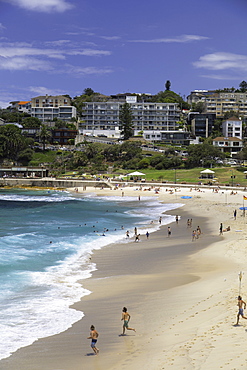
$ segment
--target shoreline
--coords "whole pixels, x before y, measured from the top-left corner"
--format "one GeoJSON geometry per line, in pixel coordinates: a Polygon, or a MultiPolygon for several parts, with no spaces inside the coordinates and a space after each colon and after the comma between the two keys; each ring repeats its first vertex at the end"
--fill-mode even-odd
{"type": "MultiPolygon", "coordinates": [[[[137,243],[117,244],[116,249],[109,246],[93,253],[91,261],[96,263],[97,269],[91,278],[83,281],[83,286],[93,292],[88,296],[84,297],[72,307],[84,311],[85,317],[63,333],[36,341],[33,345],[20,349],[8,358],[0,361],[0,369],[15,369],[26,370],[60,368],[65,370],[90,369],[100,365],[100,369],[122,369],[128,362],[128,369],[136,368],[163,369],[168,360],[178,368],[190,369],[192,365],[191,359],[188,363],[188,350],[177,348],[178,356],[172,355],[175,350],[170,347],[171,337],[175,347],[178,346],[177,340],[187,343],[192,333],[191,325],[185,331],[186,321],[194,321],[189,316],[177,325],[175,318],[180,314],[184,316],[188,310],[198,305],[205,306],[203,313],[210,311],[208,303],[217,309],[217,287],[220,286],[220,298],[226,300],[222,286],[226,285],[221,276],[226,275],[228,280],[240,265],[239,255],[234,262],[229,260],[229,255],[234,254],[233,250],[225,251],[225,237],[231,244],[234,231],[226,233],[220,238],[218,234],[218,220],[215,228],[215,215],[212,215],[210,207],[227,209],[224,196],[216,193],[216,200],[202,199],[204,194],[193,193],[192,199],[184,200],[185,206],[168,212],[183,215],[178,224],[171,222],[172,234],[168,246],[163,246],[168,240],[165,226],[150,235],[150,239],[137,243]],[[131,325],[137,325],[137,335],[129,334],[124,337],[119,337],[121,330],[121,310],[122,306],[127,306],[132,316],[131,325]],[[93,322],[100,333],[99,343],[100,355],[92,358],[89,343],[85,339],[88,334],[88,328],[93,322]],[[200,224],[203,233],[199,240],[191,244],[191,230],[187,230],[186,219],[191,217],[200,224]],[[172,252],[167,260],[164,272],[164,256],[169,256],[169,248],[172,252]],[[184,256],[181,249],[184,244],[188,247],[184,256]],[[209,294],[209,282],[213,294],[209,294]],[[187,352],[186,356],[180,355],[182,351],[187,352]],[[215,278],[217,284],[211,285],[215,278]],[[149,358],[152,352],[152,364],[149,358]],[[194,253],[188,252],[191,247],[194,253]]],[[[178,194],[167,193],[158,195],[160,199],[169,203],[178,203],[178,194]]],[[[222,213],[219,209],[216,216],[224,222],[232,222],[229,212],[222,213]]],[[[183,189],[183,192],[187,195],[192,193],[183,189]]],[[[200,360],[195,355],[194,364],[200,360]]],[[[198,325],[194,330],[198,331],[202,325],[198,325]]],[[[98,194],[102,195],[106,193],[99,190],[98,194]]],[[[211,358],[206,353],[204,357],[211,358]]],[[[229,298],[227,302],[230,310],[229,298]]],[[[205,199],[211,194],[206,194],[205,199]]]]}

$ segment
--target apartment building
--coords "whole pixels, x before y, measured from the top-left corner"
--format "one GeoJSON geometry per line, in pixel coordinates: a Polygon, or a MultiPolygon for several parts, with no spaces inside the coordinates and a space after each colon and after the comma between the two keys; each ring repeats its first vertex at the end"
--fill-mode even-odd
{"type": "Polygon", "coordinates": [[[247,93],[239,92],[231,92],[227,90],[218,92],[214,90],[196,90],[191,92],[191,94],[187,97],[187,101],[189,104],[201,102],[205,103],[205,113],[215,113],[217,118],[222,118],[226,112],[231,111],[235,112],[241,116],[247,117],[247,93]]]}
{"type": "Polygon", "coordinates": [[[136,96],[126,96],[121,99],[113,99],[103,102],[85,102],[85,105],[83,109],[82,121],[79,126],[80,134],[97,136],[103,134],[108,137],[120,138],[121,132],[119,117],[120,110],[125,102],[129,103],[132,109],[133,119],[134,135],[138,135],[141,131],[143,137],[148,140],[156,141],[161,140],[162,132],[173,131],[178,130],[178,123],[180,116],[180,111],[177,103],[162,103],[138,102],[136,96]]]}
{"type": "Polygon", "coordinates": [[[222,123],[222,130],[224,137],[236,137],[240,139],[242,139],[242,121],[239,119],[235,117],[233,117],[223,122],[222,123]]]}
{"type": "Polygon", "coordinates": [[[211,135],[214,122],[216,118],[216,114],[212,113],[202,113],[192,112],[188,114],[187,121],[188,123],[191,127],[191,132],[193,136],[207,138],[211,135]]]}
{"type": "Polygon", "coordinates": [[[67,96],[61,95],[55,96],[51,96],[45,95],[47,96],[41,96],[35,97],[31,99],[31,116],[39,119],[43,122],[47,122],[51,121],[55,118],[60,119],[64,121],[70,121],[72,117],[76,118],[76,108],[71,105],[71,99],[67,96]]]}

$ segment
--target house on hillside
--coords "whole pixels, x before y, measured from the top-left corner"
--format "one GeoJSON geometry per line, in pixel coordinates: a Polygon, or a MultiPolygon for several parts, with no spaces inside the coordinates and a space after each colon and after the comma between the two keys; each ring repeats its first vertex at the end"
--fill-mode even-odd
{"type": "Polygon", "coordinates": [[[224,153],[230,153],[231,157],[236,154],[242,149],[243,145],[243,141],[240,139],[236,137],[215,137],[217,138],[213,139],[213,145],[217,147],[224,153]]]}

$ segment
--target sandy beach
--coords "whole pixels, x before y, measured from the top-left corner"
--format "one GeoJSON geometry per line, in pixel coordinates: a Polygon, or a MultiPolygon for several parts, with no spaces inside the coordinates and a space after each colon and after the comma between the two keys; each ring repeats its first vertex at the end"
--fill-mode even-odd
{"type": "MultiPolygon", "coordinates": [[[[244,346],[247,329],[247,320],[240,319],[240,326],[235,326],[238,309],[237,304],[237,297],[240,293],[247,302],[247,272],[246,225],[247,219],[239,208],[243,205],[243,192],[219,189],[216,193],[213,189],[183,188],[172,189],[162,188],[157,192],[153,189],[142,192],[134,187],[114,190],[109,189],[97,190],[100,195],[134,196],[139,197],[152,195],[167,203],[184,203],[182,207],[166,213],[174,216],[174,222],[169,225],[172,232],[169,238],[167,232],[167,225],[161,225],[159,231],[150,234],[149,240],[143,234],[140,241],[135,243],[133,239],[128,243],[111,245],[95,252],[91,257],[97,268],[90,278],[82,282],[83,286],[93,292],[76,303],[73,307],[84,312],[85,317],[66,331],[51,337],[38,340],[30,346],[20,349],[8,358],[0,361],[0,370],[122,370],[147,369],[151,370],[170,369],[246,369],[247,365],[244,346]],[[123,305],[127,307],[131,317],[130,324],[137,332],[127,331],[126,335],[122,336],[121,312],[123,305]],[[99,355],[93,355],[88,338],[91,324],[95,325],[100,335],[98,341],[99,355]],[[198,239],[192,241],[192,231],[200,226],[202,232],[198,239]],[[219,228],[221,221],[224,229],[230,226],[230,230],[219,235],[219,228]],[[187,226],[187,219],[192,219],[192,227],[187,226]],[[175,223],[175,215],[179,215],[179,222],[175,223]],[[237,209],[236,221],[232,214],[237,209]],[[239,275],[240,272],[244,273],[240,283],[239,275]]],[[[78,194],[86,192],[79,188],[78,194]]],[[[87,188],[87,192],[96,190],[87,188]]]]}

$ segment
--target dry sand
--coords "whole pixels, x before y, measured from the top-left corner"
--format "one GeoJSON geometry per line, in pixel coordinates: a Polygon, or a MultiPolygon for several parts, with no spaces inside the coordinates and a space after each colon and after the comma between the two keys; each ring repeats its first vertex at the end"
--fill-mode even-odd
{"type": "Polygon", "coordinates": [[[133,242],[109,246],[93,254],[92,261],[96,263],[98,269],[91,278],[82,282],[92,293],[73,306],[85,313],[85,317],[65,332],[51,337],[38,340],[32,345],[19,350],[10,357],[0,361],[0,370],[127,370],[146,369],[150,370],[171,369],[246,369],[245,341],[247,333],[247,320],[241,319],[239,327],[235,326],[237,311],[237,298],[240,289],[243,299],[247,300],[247,285],[245,273],[247,259],[246,238],[246,224],[247,220],[239,209],[243,204],[243,194],[240,190],[234,195],[230,195],[230,190],[221,190],[217,193],[207,189],[201,191],[177,188],[176,192],[163,188],[157,194],[153,189],[146,192],[127,187],[123,189],[111,190],[96,190],[101,195],[131,195],[137,197],[147,195],[157,196],[164,202],[184,203],[183,207],[167,213],[181,216],[178,224],[171,223],[172,235],[167,238],[167,225],[151,235],[148,241],[142,235],[140,243],[133,242]],[[100,351],[98,356],[93,355],[88,338],[90,324],[95,325],[100,334],[98,344],[100,351]],[[121,312],[123,306],[127,306],[131,316],[130,326],[136,328],[136,333],[128,331],[126,336],[121,336],[122,329],[121,312]],[[203,234],[192,243],[191,231],[199,225],[203,234]],[[219,236],[219,225],[221,221],[224,227],[230,226],[231,230],[219,236]],[[193,218],[192,228],[187,228],[187,218],[193,218]],[[239,279],[240,271],[244,272],[241,285],[239,279]],[[233,210],[237,208],[237,220],[233,216],[233,210]],[[183,195],[193,197],[189,199],[180,199],[183,195]]]}

